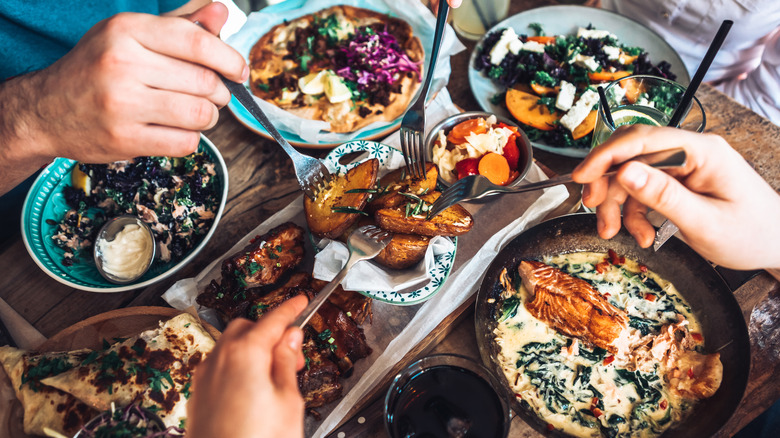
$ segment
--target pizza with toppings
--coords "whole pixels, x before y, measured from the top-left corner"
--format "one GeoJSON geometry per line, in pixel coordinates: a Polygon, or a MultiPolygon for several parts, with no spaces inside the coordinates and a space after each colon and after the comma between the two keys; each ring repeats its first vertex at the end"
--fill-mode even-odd
{"type": "Polygon", "coordinates": [[[338,133],[352,132],[375,122],[392,121],[403,114],[420,85],[424,52],[419,39],[413,35],[412,26],[400,19],[366,9],[340,5],[325,9],[275,26],[254,45],[249,55],[250,69],[250,88],[254,94],[300,117],[330,122],[330,131],[338,133]]]}

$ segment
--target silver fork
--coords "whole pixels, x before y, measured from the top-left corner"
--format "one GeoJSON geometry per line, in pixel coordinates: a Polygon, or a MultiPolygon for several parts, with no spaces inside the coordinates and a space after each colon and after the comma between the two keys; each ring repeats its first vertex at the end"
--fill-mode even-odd
{"type": "Polygon", "coordinates": [[[359,228],[352,232],[347,240],[347,244],[349,251],[349,256],[347,261],[342,269],[329,284],[324,287],[296,319],[292,325],[301,328],[305,326],[312,316],[342,282],[350,268],[359,261],[373,258],[389,243],[393,235],[373,225],[367,225],[359,228]]]}
{"type": "MultiPolygon", "coordinates": [[[[313,200],[320,188],[327,187],[331,177],[330,173],[326,166],[318,159],[302,154],[293,148],[286,139],[284,139],[259,106],[244,85],[228,79],[218,72],[215,72],[231,93],[264,128],[292,159],[294,168],[299,184],[306,195],[313,200]]],[[[193,23],[205,29],[201,23],[196,21],[193,23]]]]}
{"type": "MultiPolygon", "coordinates": [[[[428,214],[429,219],[434,217],[449,207],[459,202],[472,199],[477,199],[493,193],[518,193],[536,190],[573,182],[570,173],[539,182],[526,184],[518,187],[510,187],[495,185],[482,175],[472,175],[459,180],[443,192],[440,196],[432,205],[428,214]]],[[[683,148],[675,148],[637,156],[628,161],[638,161],[659,169],[684,166],[687,156],[683,148]]],[[[624,163],[610,167],[604,176],[613,176],[624,163]]]]}
{"type": "Polygon", "coordinates": [[[440,1],[437,15],[437,19],[429,67],[418,98],[407,111],[402,120],[400,131],[400,141],[408,174],[412,177],[418,179],[424,178],[426,173],[425,169],[426,155],[424,150],[425,114],[425,106],[440,48],[444,29],[446,24],[449,7],[446,1],[440,1]]]}
{"type": "Polygon", "coordinates": [[[314,199],[318,190],[327,186],[331,176],[326,166],[318,159],[302,154],[293,148],[281,135],[254,100],[245,86],[219,75],[231,93],[267,131],[289,156],[292,160],[297,179],[303,191],[310,199],[314,199]]]}

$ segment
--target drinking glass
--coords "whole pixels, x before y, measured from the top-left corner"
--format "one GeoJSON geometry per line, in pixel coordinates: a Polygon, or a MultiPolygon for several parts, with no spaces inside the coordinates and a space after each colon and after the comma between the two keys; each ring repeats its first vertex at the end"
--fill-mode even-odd
{"type": "MultiPolygon", "coordinates": [[[[597,121],[593,132],[592,147],[596,147],[608,139],[617,127],[625,125],[642,124],[657,126],[666,126],[685,91],[685,87],[671,80],[649,75],[633,75],[610,83],[604,90],[614,124],[610,123],[606,118],[601,103],[599,105],[597,121]]],[[[699,132],[705,130],[706,118],[704,110],[700,102],[694,97],[692,102],[686,114],[682,119],[679,128],[699,132]]]]}
{"type": "Polygon", "coordinates": [[[463,0],[462,4],[457,8],[452,9],[450,13],[452,17],[452,25],[455,30],[461,37],[472,40],[478,40],[492,27],[508,15],[510,0],[463,0]]]}
{"type": "Polygon", "coordinates": [[[434,436],[476,436],[486,438],[505,438],[508,434],[511,420],[507,392],[504,386],[487,368],[467,357],[449,354],[443,354],[426,357],[415,362],[399,373],[394,380],[385,398],[385,424],[388,435],[392,438],[434,436]]]}
{"type": "MultiPolygon", "coordinates": [[[[667,126],[669,121],[686,89],[683,85],[667,79],[649,75],[633,75],[609,83],[604,90],[614,124],[607,120],[601,102],[599,102],[597,122],[594,128],[591,147],[594,148],[607,140],[618,127],[625,125],[642,124],[654,126],[667,126]]],[[[706,125],[706,115],[700,102],[694,97],[685,115],[681,120],[679,128],[703,133],[706,125]]],[[[657,226],[662,223],[664,218],[655,211],[649,211],[648,218],[653,225],[657,226]]],[[[593,212],[593,210],[583,205],[584,211],[593,212]]]]}

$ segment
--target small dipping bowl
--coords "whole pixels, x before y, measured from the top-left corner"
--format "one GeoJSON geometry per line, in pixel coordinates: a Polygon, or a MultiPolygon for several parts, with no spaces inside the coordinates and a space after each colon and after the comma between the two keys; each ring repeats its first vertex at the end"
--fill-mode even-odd
{"type": "Polygon", "coordinates": [[[467,357],[450,354],[444,354],[426,357],[413,363],[396,376],[385,398],[384,415],[386,430],[391,438],[434,436],[477,436],[483,438],[504,438],[508,435],[511,421],[509,399],[503,384],[484,366],[467,357]]]}
{"type": "Polygon", "coordinates": [[[154,261],[156,249],[156,242],[151,228],[137,217],[132,215],[123,215],[111,219],[105,223],[98,233],[95,241],[93,254],[96,266],[100,274],[110,282],[118,284],[127,284],[136,281],[146,273],[154,261]],[[119,273],[120,268],[127,271],[123,273],[119,273]],[[139,247],[144,248],[144,251],[139,251],[139,247]]]}
{"type": "MultiPolygon", "coordinates": [[[[498,122],[514,127],[518,127],[518,132],[519,138],[516,142],[520,155],[518,162],[518,177],[507,185],[507,187],[514,187],[521,184],[530,169],[533,162],[533,155],[531,143],[524,131],[514,122],[501,116],[486,112],[476,111],[466,112],[453,115],[441,121],[432,128],[426,138],[425,143],[425,152],[427,161],[436,164],[433,160],[433,146],[437,139],[440,131],[447,133],[455,126],[464,121],[475,118],[487,118],[491,116],[495,116],[498,122]]],[[[438,179],[439,184],[444,187],[449,187],[452,183],[445,180],[440,175],[438,179]]]]}

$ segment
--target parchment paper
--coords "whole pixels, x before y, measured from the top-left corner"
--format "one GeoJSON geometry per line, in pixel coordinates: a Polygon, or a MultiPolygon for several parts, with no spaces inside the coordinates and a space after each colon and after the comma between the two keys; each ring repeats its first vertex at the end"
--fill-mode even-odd
{"type": "MultiPolygon", "coordinates": [[[[342,381],[344,387],[343,398],[320,409],[323,420],[319,422],[310,417],[306,417],[305,430],[306,436],[322,438],[343,420],[350,408],[359,400],[409,351],[426,336],[446,317],[476,292],[485,269],[503,246],[526,228],[537,223],[569,196],[563,185],[542,191],[488,198],[474,203],[461,204],[474,215],[475,227],[468,233],[459,237],[456,258],[450,275],[439,292],[425,303],[413,306],[398,306],[374,301],[372,323],[363,326],[368,344],[374,351],[370,356],[356,362],[353,376],[342,381]]],[[[219,278],[221,260],[242,248],[251,238],[289,220],[305,228],[302,198],[298,198],[248,234],[224,255],[213,262],[196,277],[178,281],[162,296],[170,305],[183,310],[196,303],[195,298],[211,280],[219,278]]],[[[432,126],[447,116],[458,112],[445,88],[427,108],[428,126],[432,126]]],[[[546,179],[544,173],[534,163],[526,179],[532,182],[546,179]]],[[[219,323],[209,309],[199,309],[200,316],[219,328],[219,323]]],[[[384,143],[399,148],[398,133],[386,138],[384,143]]]]}
{"type": "MultiPolygon", "coordinates": [[[[425,50],[426,57],[423,72],[427,71],[429,63],[436,20],[431,11],[418,0],[289,0],[281,4],[251,13],[243,27],[226,41],[248,60],[251,49],[258,40],[277,24],[336,5],[346,5],[369,9],[399,17],[410,24],[425,50]]],[[[259,98],[253,97],[278,130],[294,133],[307,142],[315,144],[320,142],[333,143],[342,143],[358,137],[363,133],[389,125],[394,122],[375,122],[359,130],[348,133],[336,133],[328,132],[330,124],[323,121],[314,121],[296,116],[259,98]]],[[[465,49],[456,36],[451,26],[447,24],[445,31],[429,95],[432,96],[446,85],[451,72],[449,57],[465,49]]]]}

